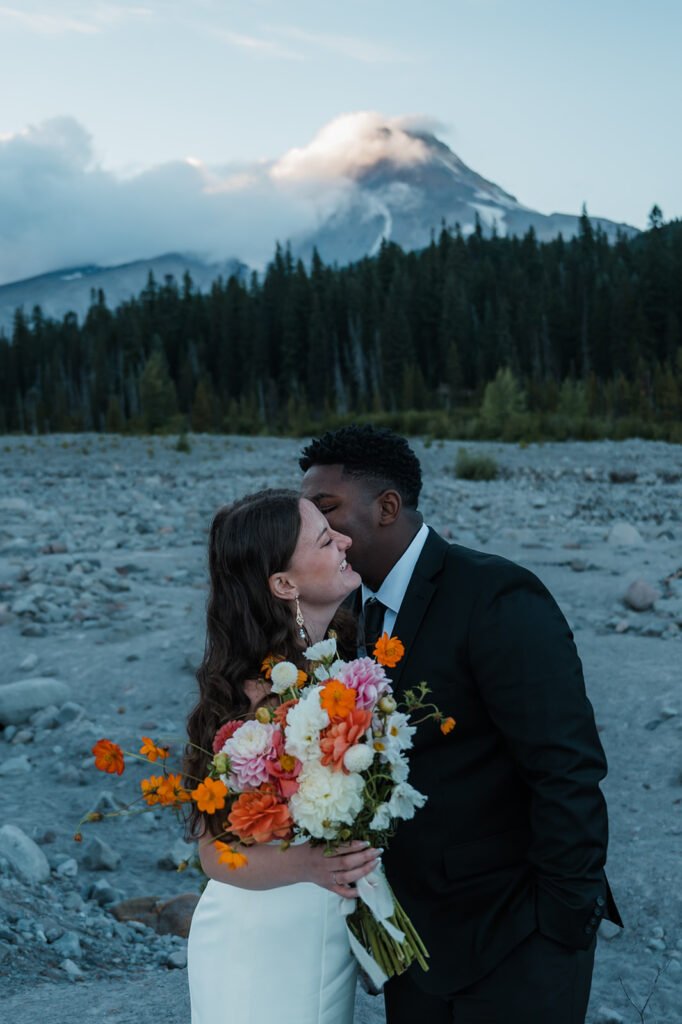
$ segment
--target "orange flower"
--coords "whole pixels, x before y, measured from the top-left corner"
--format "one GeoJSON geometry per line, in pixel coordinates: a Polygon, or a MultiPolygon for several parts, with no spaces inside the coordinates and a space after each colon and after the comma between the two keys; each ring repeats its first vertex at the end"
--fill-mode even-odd
{"type": "Polygon", "coordinates": [[[149,737],[143,736],[143,745],[140,749],[139,753],[143,756],[147,758],[148,761],[155,762],[159,757],[164,761],[168,756],[168,749],[157,746],[154,743],[149,737]]]}
{"type": "Polygon", "coordinates": [[[343,759],[346,752],[351,746],[357,743],[371,724],[372,718],[372,710],[352,709],[345,718],[332,723],[323,733],[320,740],[320,745],[322,753],[321,763],[327,766],[331,764],[334,771],[342,770],[345,774],[349,774],[343,765],[343,759]]]}
{"type": "Polygon", "coordinates": [[[160,776],[152,776],[148,779],[141,780],[140,785],[144,799],[149,806],[164,802],[160,799],[159,788],[163,785],[164,779],[160,776]]]}
{"type": "Polygon", "coordinates": [[[248,859],[245,855],[238,852],[225,843],[215,839],[213,844],[220,854],[218,860],[219,864],[226,864],[229,870],[235,870],[248,863],[248,859]]]}
{"type": "Polygon", "coordinates": [[[187,790],[183,787],[180,773],[169,773],[162,781],[158,789],[158,794],[160,803],[165,804],[178,804],[186,802],[190,800],[190,795],[187,790]]]}
{"type": "Polygon", "coordinates": [[[272,670],[275,664],[284,660],[283,656],[268,654],[263,660],[261,666],[261,670],[264,674],[266,679],[270,679],[272,670]]]}
{"type": "Polygon", "coordinates": [[[297,699],[294,699],[281,703],[274,711],[274,720],[282,729],[286,726],[288,711],[299,702],[297,699]]]}
{"type": "Polygon", "coordinates": [[[231,831],[244,843],[266,843],[274,839],[285,839],[290,837],[293,822],[287,805],[278,798],[274,789],[265,783],[256,791],[242,793],[234,804],[228,818],[231,831]]]}
{"type": "Polygon", "coordinates": [[[225,805],[225,798],[228,792],[227,788],[221,780],[215,780],[207,776],[191,793],[191,797],[196,801],[198,810],[203,813],[212,814],[219,810],[223,809],[225,805]]]}
{"type": "Polygon", "coordinates": [[[77,831],[74,835],[74,841],[78,842],[82,842],[83,838],[82,833],[77,831]]]}
{"type": "Polygon", "coordinates": [[[453,729],[456,723],[454,718],[448,716],[440,725],[441,732],[446,735],[453,729]]]}
{"type": "Polygon", "coordinates": [[[115,773],[119,775],[123,773],[125,765],[122,750],[118,745],[106,739],[101,739],[92,747],[92,752],[95,757],[95,764],[98,769],[110,773],[115,773]]]}
{"type": "Polygon", "coordinates": [[[350,713],[355,706],[356,690],[352,688],[347,688],[338,680],[330,679],[321,691],[320,702],[322,709],[327,710],[331,719],[344,718],[350,713]]]}
{"type": "Polygon", "coordinates": [[[298,677],[295,686],[298,688],[302,688],[305,684],[309,676],[302,670],[298,670],[298,677]]]}
{"type": "Polygon", "coordinates": [[[401,641],[396,637],[389,637],[388,633],[384,632],[382,636],[376,642],[373,653],[378,662],[385,667],[394,667],[403,656],[405,648],[401,641]]]}

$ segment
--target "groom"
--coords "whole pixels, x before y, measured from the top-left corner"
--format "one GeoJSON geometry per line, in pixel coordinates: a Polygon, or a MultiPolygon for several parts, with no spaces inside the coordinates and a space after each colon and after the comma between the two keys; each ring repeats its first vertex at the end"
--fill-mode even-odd
{"type": "Polygon", "coordinates": [[[447,738],[431,723],[420,726],[411,755],[410,782],[429,798],[414,820],[402,823],[385,856],[386,874],[430,952],[430,971],[415,968],[388,983],[385,994],[388,1024],[583,1024],[589,995],[596,934],[602,916],[621,923],[604,875],[607,840],[606,806],[598,785],[607,770],[572,635],[552,596],[532,573],[507,560],[448,543],[424,524],[417,506],[421,483],[420,464],[403,437],[368,426],[350,426],[325,434],[302,450],[303,496],[313,500],[334,529],[351,536],[350,562],[364,580],[355,605],[369,651],[377,633],[385,631],[402,639],[407,653],[390,673],[397,697],[423,679],[429,683],[434,703],[458,724],[447,738]]]}

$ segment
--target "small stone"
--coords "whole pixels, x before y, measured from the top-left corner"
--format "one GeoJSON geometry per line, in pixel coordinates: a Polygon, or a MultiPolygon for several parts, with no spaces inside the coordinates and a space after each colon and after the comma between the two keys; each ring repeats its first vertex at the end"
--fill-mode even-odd
{"type": "Polygon", "coordinates": [[[664,938],[665,932],[662,926],[658,925],[651,928],[651,936],[654,938],[660,938],[658,939],[664,938]]]}
{"type": "Polygon", "coordinates": [[[63,725],[81,718],[85,713],[85,709],[80,705],[71,701],[66,701],[59,710],[57,717],[57,721],[59,725],[63,725]]]}
{"type": "Polygon", "coordinates": [[[607,919],[602,919],[598,931],[598,936],[607,941],[611,941],[621,935],[622,929],[617,924],[607,919]]]}
{"type": "Polygon", "coordinates": [[[44,625],[36,622],[25,624],[21,631],[21,635],[26,637],[37,638],[43,637],[47,635],[47,631],[44,625]]]}
{"type": "Polygon", "coordinates": [[[84,867],[94,871],[103,870],[113,871],[119,866],[121,859],[120,854],[98,837],[93,837],[88,843],[83,860],[84,867]]]}
{"type": "Polygon", "coordinates": [[[638,530],[630,523],[624,521],[620,521],[613,524],[608,535],[608,543],[615,546],[629,547],[642,546],[644,542],[638,530]]]}
{"type": "Polygon", "coordinates": [[[56,868],[56,872],[59,876],[72,878],[77,876],[78,872],[78,862],[73,858],[67,858],[56,868]]]}
{"type": "Polygon", "coordinates": [[[650,584],[642,580],[638,580],[631,583],[628,587],[623,599],[625,605],[634,611],[639,612],[647,611],[653,608],[660,595],[650,584]]]}
{"type": "Polygon", "coordinates": [[[176,870],[184,861],[188,861],[194,854],[197,850],[195,844],[186,843],[183,839],[178,839],[167,853],[159,859],[157,863],[158,867],[168,870],[176,870]]]}
{"type": "Polygon", "coordinates": [[[84,979],[84,974],[81,968],[71,959],[67,958],[62,962],[61,967],[67,974],[71,981],[76,981],[84,979]]]}
{"type": "Polygon", "coordinates": [[[622,619],[617,622],[614,628],[616,633],[621,634],[627,632],[631,625],[628,619],[622,619]]]}
{"type": "Polygon", "coordinates": [[[165,961],[168,967],[172,969],[184,969],[187,965],[187,952],[183,949],[172,952],[167,956],[165,961]]]}
{"type": "Polygon", "coordinates": [[[52,948],[60,955],[67,958],[76,959],[80,959],[83,953],[78,934],[73,931],[66,931],[63,935],[52,944],[52,948]]]}
{"type": "Polygon", "coordinates": [[[678,715],[677,709],[670,706],[663,706],[660,710],[661,717],[665,720],[675,717],[678,715]]]}
{"type": "Polygon", "coordinates": [[[66,909],[78,912],[82,912],[85,908],[86,904],[78,892],[71,892],[66,895],[63,900],[63,904],[66,909]]]}
{"type": "Polygon", "coordinates": [[[666,945],[665,941],[661,938],[651,938],[647,944],[649,949],[656,951],[663,951],[666,949],[666,945]]]}
{"type": "Polygon", "coordinates": [[[58,714],[58,708],[54,705],[48,705],[48,706],[34,713],[30,718],[30,724],[37,729],[51,729],[55,728],[58,722],[57,716],[58,714]]]}
{"type": "Polygon", "coordinates": [[[99,880],[92,885],[88,890],[88,899],[93,900],[100,906],[105,906],[116,902],[121,899],[122,894],[120,890],[113,887],[107,880],[99,880]]]}
{"type": "Polygon", "coordinates": [[[0,853],[9,861],[15,872],[31,884],[46,882],[49,878],[50,870],[48,860],[38,845],[17,826],[10,824],[0,827],[0,853]]]}
{"type": "Polygon", "coordinates": [[[20,755],[7,759],[0,764],[0,776],[5,777],[11,777],[25,774],[31,771],[31,765],[29,759],[24,753],[20,755]]]}
{"type": "Polygon", "coordinates": [[[595,1024],[625,1024],[625,1019],[618,1012],[607,1007],[602,1006],[599,1009],[595,1018],[594,1017],[595,1024]]]}
{"type": "Polygon", "coordinates": [[[31,671],[37,666],[38,662],[38,656],[34,653],[30,653],[23,659],[19,666],[22,671],[31,671]]]}

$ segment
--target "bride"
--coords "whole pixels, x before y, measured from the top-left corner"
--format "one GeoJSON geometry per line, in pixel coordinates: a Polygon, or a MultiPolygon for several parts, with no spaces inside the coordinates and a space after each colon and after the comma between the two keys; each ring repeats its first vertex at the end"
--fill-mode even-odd
{"type": "MultiPolygon", "coordinates": [[[[278,843],[248,847],[248,865],[232,871],[220,863],[211,839],[220,829],[220,822],[199,813],[193,804],[190,831],[199,838],[201,864],[210,879],[195,911],[189,936],[188,969],[193,1024],[271,1024],[352,1024],[357,966],[350,952],[344,917],[339,913],[339,899],[356,897],[354,883],[377,866],[379,852],[358,841],[348,844],[332,856],[307,842],[295,844],[282,853],[278,843]]],[[[330,625],[337,629],[342,648],[342,613],[336,617],[338,606],[362,582],[345,558],[351,539],[332,530],[315,505],[290,491],[268,489],[219,510],[211,526],[209,542],[210,593],[207,611],[207,638],[204,659],[198,671],[199,699],[188,720],[189,751],[185,768],[188,779],[204,778],[209,758],[195,748],[211,749],[214,736],[227,719],[252,717],[260,704],[269,702],[268,686],[260,680],[262,660],[272,653],[303,665],[302,650],[325,636],[330,625]]]]}

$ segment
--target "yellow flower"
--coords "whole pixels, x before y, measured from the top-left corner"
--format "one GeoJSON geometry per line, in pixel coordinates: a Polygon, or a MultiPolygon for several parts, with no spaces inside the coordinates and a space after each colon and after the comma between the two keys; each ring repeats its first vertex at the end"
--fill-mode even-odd
{"type": "Polygon", "coordinates": [[[158,791],[164,782],[163,777],[150,776],[150,778],[141,780],[140,785],[144,799],[150,807],[151,806],[162,802],[159,795],[158,791]]]}
{"type": "Polygon", "coordinates": [[[199,811],[207,814],[212,814],[225,807],[225,798],[228,792],[227,788],[221,780],[215,780],[207,777],[191,793],[192,798],[196,801],[197,807],[199,811]]]}
{"type": "Polygon", "coordinates": [[[142,756],[146,757],[148,761],[155,762],[159,758],[164,761],[168,756],[168,749],[155,745],[152,739],[143,735],[143,745],[139,751],[142,756]]]}
{"type": "Polygon", "coordinates": [[[247,864],[248,860],[246,856],[238,852],[225,843],[215,839],[213,845],[219,853],[218,864],[226,864],[229,870],[235,870],[247,864]]]}

